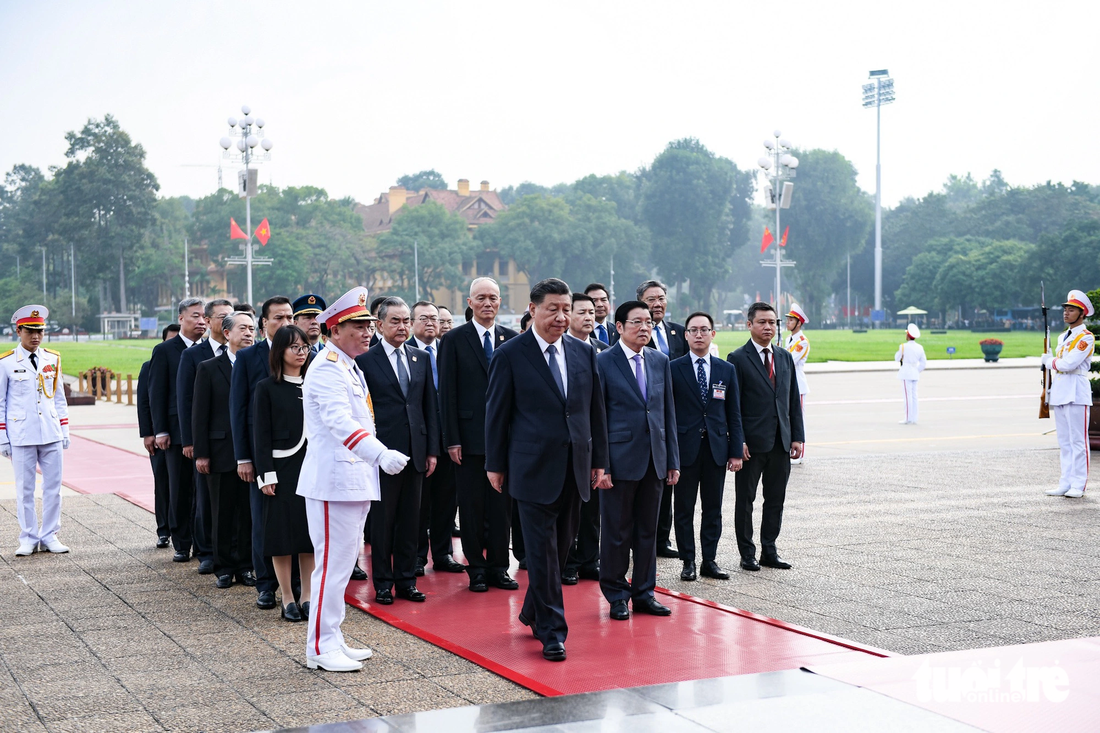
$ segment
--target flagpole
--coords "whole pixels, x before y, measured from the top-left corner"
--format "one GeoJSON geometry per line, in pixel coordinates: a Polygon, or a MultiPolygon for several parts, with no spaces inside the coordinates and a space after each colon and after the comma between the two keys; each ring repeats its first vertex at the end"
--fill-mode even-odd
{"type": "MultiPolygon", "coordinates": [[[[241,183],[242,193],[246,201],[246,242],[243,263],[246,267],[246,299],[249,304],[253,304],[253,233],[251,225],[251,213],[250,200],[254,192],[250,186],[249,172],[255,146],[260,145],[265,152],[261,159],[268,160],[273,143],[268,139],[261,140],[258,135],[253,135],[253,124],[261,132],[265,126],[262,119],[252,117],[250,107],[243,105],[240,110],[244,116],[240,121],[230,116],[228,123],[232,135],[235,128],[239,130],[239,140],[235,143],[245,166],[241,183]]],[[[229,136],[220,139],[220,146],[227,152],[234,143],[229,136]]],[[[270,258],[261,258],[259,264],[270,264],[270,258]]],[[[228,258],[226,263],[233,263],[235,258],[228,258]]]]}

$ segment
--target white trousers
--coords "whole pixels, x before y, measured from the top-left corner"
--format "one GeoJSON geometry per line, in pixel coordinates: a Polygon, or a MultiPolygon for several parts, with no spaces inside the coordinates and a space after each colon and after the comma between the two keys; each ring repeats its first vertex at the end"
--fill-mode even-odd
{"type": "Polygon", "coordinates": [[[1061,474],[1059,488],[1065,490],[1078,489],[1085,490],[1087,484],[1089,463],[1088,425],[1091,407],[1085,405],[1069,404],[1050,407],[1054,415],[1060,449],[1061,474]]]}
{"type": "Polygon", "coordinates": [[[41,445],[11,446],[16,490],[18,520],[20,527],[20,542],[36,543],[53,539],[60,527],[61,487],[63,464],[63,454],[62,441],[41,445]],[[43,512],[41,526],[37,520],[35,501],[36,470],[39,466],[42,473],[42,494],[43,512]]]}
{"type": "Polygon", "coordinates": [[[306,509],[309,531],[314,548],[315,568],[311,577],[311,602],[309,612],[307,639],[307,656],[318,656],[340,648],[345,642],[340,628],[345,616],[345,592],[363,543],[364,525],[370,509],[370,502],[326,501],[306,498],[306,509]]]}
{"type": "Polygon", "coordinates": [[[918,380],[902,380],[905,399],[905,421],[909,423],[916,423],[918,419],[918,405],[917,394],[918,380]]]}

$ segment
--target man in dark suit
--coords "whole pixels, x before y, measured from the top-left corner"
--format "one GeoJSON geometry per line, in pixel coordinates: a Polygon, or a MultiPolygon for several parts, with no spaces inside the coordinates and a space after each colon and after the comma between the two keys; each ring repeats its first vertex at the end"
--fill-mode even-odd
{"type": "Polygon", "coordinates": [[[493,489],[503,495],[505,488],[517,504],[524,529],[529,585],[518,620],[531,627],[535,637],[543,644],[543,656],[550,661],[564,661],[567,631],[561,581],[568,553],[576,533],[581,501],[587,501],[594,485],[602,481],[607,461],[605,418],[595,349],[575,339],[565,337],[572,301],[567,283],[552,277],[535,284],[530,295],[531,328],[521,336],[501,346],[491,363],[486,412],[486,447],[485,468],[493,489]]]}
{"type": "Polygon", "coordinates": [[[600,587],[611,606],[610,617],[615,620],[629,620],[628,599],[632,601],[634,611],[668,617],[672,611],[655,600],[657,517],[663,485],[674,486],[679,479],[679,455],[669,360],[658,350],[646,348],[653,326],[649,307],[641,301],[628,301],[617,308],[615,318],[620,341],[597,357],[608,422],[610,469],[598,486],[606,490],[600,496],[601,523],[600,587]],[[626,579],[633,551],[633,578],[626,579]]]}
{"type": "MultiPolygon", "coordinates": [[[[140,436],[149,455],[154,479],[154,512],[157,528],[156,548],[167,548],[170,542],[169,511],[169,482],[165,452],[156,447],[150,402],[149,377],[150,360],[142,364],[139,372],[137,396],[137,408],[140,436]]],[[[180,332],[179,324],[171,324],[162,329],[162,343],[180,332]]]]}
{"type": "Polygon", "coordinates": [[[472,281],[468,300],[472,318],[449,333],[440,346],[440,393],[444,443],[455,466],[462,544],[467,563],[470,591],[485,592],[490,585],[507,590],[517,590],[519,585],[508,574],[508,544],[511,506],[509,495],[493,489],[485,473],[486,393],[490,360],[501,345],[518,334],[510,329],[493,324],[500,306],[500,287],[491,278],[483,277],[472,281]]]}
{"type": "Polygon", "coordinates": [[[614,345],[618,339],[618,334],[614,327],[612,307],[608,288],[600,282],[588,284],[583,293],[593,299],[595,320],[592,334],[593,338],[607,345],[614,345]]]}
{"type": "MultiPolygon", "coordinates": [[[[207,338],[199,341],[182,353],[177,374],[177,401],[184,458],[193,462],[192,407],[197,366],[204,361],[214,358],[227,350],[226,339],[222,331],[222,321],[227,314],[233,312],[233,304],[224,299],[215,299],[206,303],[204,309],[204,319],[207,329],[207,338]]],[[[194,470],[195,511],[193,527],[195,555],[199,560],[198,574],[211,574],[214,570],[211,505],[206,477],[194,470]]]]}
{"type": "Polygon", "coordinates": [[[154,347],[150,360],[149,375],[149,397],[156,448],[165,451],[169,480],[169,525],[174,549],[173,562],[187,562],[190,558],[193,544],[192,521],[194,510],[194,487],[192,462],[182,452],[182,436],[178,412],[177,385],[178,369],[182,353],[199,339],[205,331],[203,300],[189,297],[179,303],[178,316],[181,328],[179,335],[154,347]]]}
{"type": "MultiPolygon", "coordinates": [[[[659,350],[671,360],[679,358],[689,352],[683,326],[666,320],[667,304],[667,286],[656,280],[647,280],[638,286],[636,290],[637,298],[649,307],[655,323],[648,346],[659,350]]],[[[657,533],[657,554],[661,557],[676,558],[680,555],[671,545],[670,539],[672,527],[672,508],[674,489],[666,484],[662,494],[657,533]]]]}
{"type": "MultiPolygon", "coordinates": [[[[430,551],[434,570],[457,573],[465,571],[465,567],[453,559],[453,547],[451,534],[456,508],[454,465],[446,451],[441,451],[438,457],[435,471],[424,478],[421,495],[417,550],[416,576],[423,575],[430,551]]],[[[430,362],[433,385],[437,391],[436,411],[438,416],[439,358],[439,309],[433,303],[421,301],[413,305],[412,337],[408,341],[409,346],[425,351],[430,362]]],[[[441,421],[437,418],[440,446],[442,442],[441,421]]]]}
{"type": "MultiPolygon", "coordinates": [[[[580,578],[599,580],[599,529],[600,525],[599,492],[594,491],[588,500],[581,504],[577,535],[570,548],[565,571],[562,577],[562,584],[576,585],[580,578]]],[[[610,346],[595,336],[596,308],[593,298],[589,294],[573,293],[568,335],[595,348],[598,354],[610,346]]]]}
{"type": "Polygon", "coordinates": [[[700,531],[703,558],[699,575],[726,581],[730,575],[715,562],[722,526],[722,506],[726,471],[741,471],[743,448],[738,381],[734,366],[710,355],[711,344],[715,335],[712,316],[699,311],[690,315],[685,323],[690,353],[673,361],[671,366],[678,432],[681,474],[675,489],[674,509],[676,538],[683,565],[680,579],[693,582],[697,577],[694,514],[697,495],[702,497],[702,521],[700,531]]]}
{"type": "Polygon", "coordinates": [[[278,583],[271,560],[263,556],[262,512],[263,496],[255,482],[252,440],[253,429],[252,398],[256,384],[270,375],[269,357],[270,353],[270,341],[279,328],[291,324],[293,311],[291,301],[286,296],[273,296],[264,302],[261,309],[261,328],[266,338],[237,354],[233,371],[229,402],[234,448],[239,478],[250,485],[249,498],[253,532],[251,540],[253,566],[257,582],[257,607],[264,609],[276,608],[275,593],[278,583]]]}
{"type": "Polygon", "coordinates": [[[356,362],[364,374],[372,401],[378,438],[388,447],[410,457],[404,469],[395,475],[379,472],[381,499],[370,514],[372,563],[376,602],[385,605],[393,604],[394,596],[416,602],[424,602],[427,596],[416,588],[417,548],[422,482],[434,472],[440,450],[441,435],[438,420],[438,400],[428,353],[406,345],[413,325],[410,310],[403,299],[392,297],[383,301],[378,310],[381,344],[356,357],[356,362]]]}
{"type": "Polygon", "coordinates": [[[214,571],[218,588],[230,588],[234,579],[246,586],[253,586],[257,583],[252,570],[252,522],[249,504],[249,485],[238,475],[233,443],[233,434],[228,406],[230,401],[231,377],[238,351],[254,344],[255,322],[251,314],[229,311],[218,326],[228,341],[227,348],[218,357],[199,363],[196,375],[192,409],[195,465],[196,471],[207,478],[210,491],[214,571]]]}
{"type": "Polygon", "coordinates": [[[801,456],[804,431],[798,388],[794,373],[793,359],[787,351],[773,343],[777,327],[777,316],[773,306],[758,301],[750,307],[747,314],[751,339],[743,346],[726,357],[736,368],[740,390],[741,417],[745,438],[743,469],[737,473],[735,481],[736,498],[734,523],[743,569],[757,572],[761,565],[788,570],[791,566],[778,555],[775,543],[780,532],[786,487],[790,471],[790,460],[801,456]],[[752,511],[758,485],[762,478],[764,499],[761,524],[761,556],[758,564],[753,540],[752,511]]]}

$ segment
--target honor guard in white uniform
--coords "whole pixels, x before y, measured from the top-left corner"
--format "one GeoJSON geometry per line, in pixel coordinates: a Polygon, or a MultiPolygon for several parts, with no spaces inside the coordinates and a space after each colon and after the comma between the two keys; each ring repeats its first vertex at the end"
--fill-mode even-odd
{"type": "Polygon", "coordinates": [[[70,550],[57,539],[60,522],[62,467],[62,450],[69,447],[68,412],[61,375],[60,353],[40,346],[49,312],[44,305],[29,305],[17,310],[12,319],[20,340],[18,347],[0,355],[0,454],[13,460],[20,536],[16,556],[29,556],[40,548],[55,553],[64,553],[70,550]],[[35,499],[36,471],[40,467],[42,475],[42,519],[40,525],[36,514],[35,499]]]}
{"type": "Polygon", "coordinates": [[[905,400],[905,417],[899,424],[916,424],[918,419],[918,411],[917,388],[918,381],[927,364],[925,353],[922,346],[915,341],[921,336],[918,325],[912,323],[907,326],[905,342],[899,346],[894,358],[900,364],[898,378],[903,381],[905,400]]]}
{"type": "Polygon", "coordinates": [[[313,603],[308,612],[307,667],[335,671],[361,670],[363,661],[372,655],[371,649],[348,648],[340,629],[345,613],[345,592],[362,545],[364,526],[372,501],[380,500],[378,468],[392,475],[401,472],[410,457],[389,449],[376,438],[371,401],[364,377],[353,359],[367,349],[371,335],[367,288],[357,287],[345,294],[319,316],[330,332],[326,350],[312,361],[305,375],[303,390],[305,431],[308,443],[296,493],[305,497],[309,530],[317,563],[312,575],[313,603]]]}
{"type": "MultiPolygon", "coordinates": [[[[805,416],[805,397],[808,393],[808,386],[805,374],[805,368],[810,350],[810,343],[803,330],[804,325],[808,322],[808,318],[802,308],[797,304],[792,304],[790,310],[786,316],[786,326],[789,333],[785,345],[794,360],[796,381],[799,393],[802,411],[805,416]]],[[[792,464],[801,464],[805,459],[805,441],[803,451],[799,458],[790,460],[792,464]]]]}
{"type": "Polygon", "coordinates": [[[1043,364],[1051,371],[1051,384],[1049,394],[1049,407],[1054,415],[1060,450],[1061,477],[1057,488],[1046,491],[1046,495],[1079,498],[1084,496],[1088,478],[1089,458],[1088,425],[1093,401],[1088,375],[1095,346],[1093,334],[1085,326],[1085,318],[1094,314],[1094,308],[1089,298],[1081,290],[1071,290],[1063,307],[1063,320],[1070,327],[1060,335],[1055,352],[1043,354],[1043,364]]]}

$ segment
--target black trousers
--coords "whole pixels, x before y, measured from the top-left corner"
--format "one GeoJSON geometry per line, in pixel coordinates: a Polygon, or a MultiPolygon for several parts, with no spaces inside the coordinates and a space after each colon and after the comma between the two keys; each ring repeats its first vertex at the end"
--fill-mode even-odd
{"type": "Polygon", "coordinates": [[[451,531],[454,522],[455,506],[455,466],[445,451],[439,458],[433,475],[424,477],[422,485],[418,534],[417,557],[422,564],[426,565],[430,554],[434,563],[440,563],[453,554],[451,531]]]}
{"type": "Polygon", "coordinates": [[[165,452],[159,449],[154,449],[154,453],[150,458],[154,484],[154,507],[158,538],[171,536],[169,512],[170,501],[168,468],[165,452]]]}
{"type": "MultiPolygon", "coordinates": [[[[557,499],[549,504],[515,500],[525,531],[528,586],[522,608],[523,615],[532,622],[535,635],[543,644],[565,642],[569,630],[565,618],[561,578],[573,540],[576,534],[581,502],[571,467],[566,472],[565,484],[557,499]]],[[[571,458],[566,465],[572,467],[571,458]]]]}
{"type": "Polygon", "coordinates": [[[194,490],[193,469],[193,461],[183,456],[181,445],[171,444],[165,452],[169,484],[169,525],[173,546],[176,551],[191,551],[193,543],[194,490]]]}
{"type": "Polygon", "coordinates": [[[456,480],[462,545],[470,577],[483,577],[492,572],[507,571],[509,564],[508,553],[511,501],[507,492],[497,492],[492,488],[485,471],[485,455],[463,455],[461,465],[456,465],[456,480]]]}
{"type": "Polygon", "coordinates": [[[674,487],[663,483],[658,519],[656,538],[656,544],[660,547],[664,547],[669,545],[674,522],[674,513],[673,509],[674,499],[674,487]]]}
{"type": "Polygon", "coordinates": [[[737,472],[735,480],[735,507],[734,526],[741,558],[754,558],[756,548],[753,542],[753,531],[752,514],[758,484],[763,481],[763,504],[760,535],[762,557],[773,557],[777,554],[775,543],[781,529],[783,506],[786,488],[790,472],[790,456],[778,438],[772,450],[761,454],[751,452],[751,458],[745,462],[741,471],[737,472]]]}
{"type": "Polygon", "coordinates": [[[589,501],[581,503],[579,514],[578,529],[567,560],[567,568],[576,571],[582,570],[595,571],[599,569],[600,547],[600,498],[601,490],[592,488],[589,501]]]}
{"type": "Polygon", "coordinates": [[[373,582],[376,591],[391,590],[395,585],[399,588],[414,587],[417,555],[417,537],[420,515],[420,501],[424,475],[410,466],[394,476],[380,471],[379,478],[381,501],[372,502],[368,520],[371,524],[371,556],[373,582]]]}
{"type": "Polygon", "coordinates": [[[526,550],[521,520],[518,507],[513,500],[511,510],[511,539],[512,553],[516,560],[521,561],[525,560],[526,556],[526,550]]]}
{"type": "Polygon", "coordinates": [[[701,497],[702,513],[700,536],[703,562],[716,560],[717,547],[722,531],[722,506],[727,465],[715,463],[708,445],[704,439],[695,462],[690,465],[681,467],[681,475],[675,487],[674,509],[676,541],[681,560],[685,563],[696,561],[696,547],[694,533],[694,516],[697,497],[701,497]]]}
{"type": "Polygon", "coordinates": [[[202,474],[195,470],[193,474],[195,485],[195,509],[192,527],[195,550],[195,555],[201,560],[213,559],[212,509],[207,476],[202,474]]]}
{"type": "Polygon", "coordinates": [[[612,603],[620,600],[653,598],[656,573],[656,529],[664,477],[658,475],[652,461],[641,480],[629,481],[613,478],[613,488],[601,491],[600,504],[601,520],[600,587],[606,599],[612,603]],[[631,563],[633,554],[633,576],[629,581],[626,576],[631,563]]]}
{"type": "Polygon", "coordinates": [[[250,486],[239,478],[238,473],[234,471],[214,473],[204,476],[210,495],[212,551],[215,575],[235,574],[252,569],[251,539],[253,526],[250,505],[250,486]]]}

